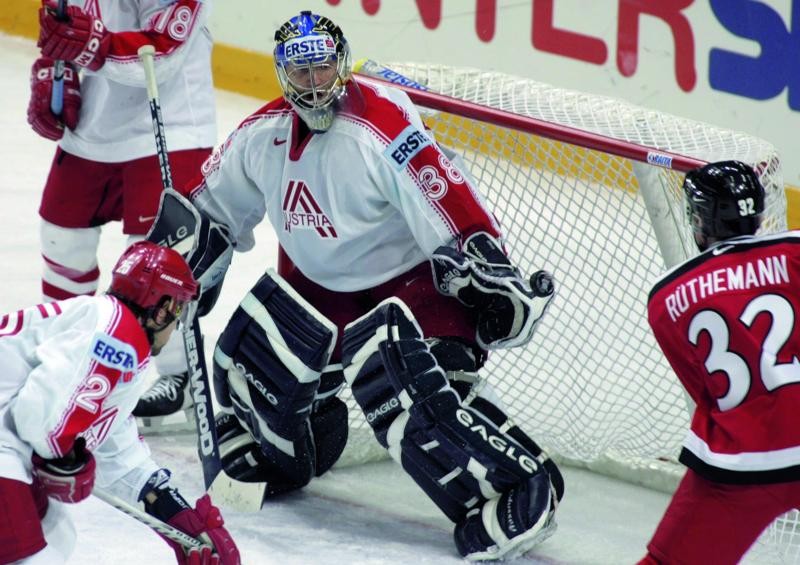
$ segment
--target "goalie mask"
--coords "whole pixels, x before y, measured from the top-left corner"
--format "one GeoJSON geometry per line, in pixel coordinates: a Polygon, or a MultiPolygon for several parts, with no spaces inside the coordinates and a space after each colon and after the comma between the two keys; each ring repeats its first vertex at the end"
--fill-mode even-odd
{"type": "Polygon", "coordinates": [[[274,52],[276,70],[285,98],[313,132],[326,132],[332,124],[336,108],[342,104],[347,94],[346,84],[350,81],[352,66],[349,46],[339,27],[328,18],[314,14],[305,10],[282,25],[275,33],[276,46],[274,52]]]}
{"type": "Polygon", "coordinates": [[[751,167],[739,161],[724,161],[709,164],[687,173],[683,185],[687,206],[687,215],[693,229],[696,243],[699,249],[703,251],[716,242],[738,236],[755,234],[760,226],[765,206],[765,191],[757,176],[751,167]]]}

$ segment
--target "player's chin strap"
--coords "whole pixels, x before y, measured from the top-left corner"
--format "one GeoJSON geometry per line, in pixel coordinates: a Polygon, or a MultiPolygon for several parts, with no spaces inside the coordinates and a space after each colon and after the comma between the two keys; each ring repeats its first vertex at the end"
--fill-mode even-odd
{"type": "Polygon", "coordinates": [[[127,306],[135,316],[141,320],[142,329],[144,330],[149,346],[153,345],[156,333],[166,328],[175,318],[172,314],[167,313],[165,320],[162,324],[156,325],[155,319],[155,315],[161,307],[161,305],[154,306],[149,308],[143,308],[135,303],[131,300],[112,291],[109,291],[108,294],[115,297],[119,301],[127,306]],[[149,326],[148,322],[152,322],[156,327],[149,326]]]}

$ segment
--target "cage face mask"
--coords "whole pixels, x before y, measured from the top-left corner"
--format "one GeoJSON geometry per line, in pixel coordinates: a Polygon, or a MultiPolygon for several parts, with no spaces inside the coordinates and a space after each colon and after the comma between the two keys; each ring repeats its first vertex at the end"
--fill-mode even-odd
{"type": "Polygon", "coordinates": [[[352,65],[349,46],[339,27],[327,18],[305,11],[281,26],[275,35],[276,45],[274,52],[276,71],[284,96],[311,130],[317,132],[327,131],[332,124],[337,106],[341,106],[347,94],[346,84],[351,78],[352,65]]]}

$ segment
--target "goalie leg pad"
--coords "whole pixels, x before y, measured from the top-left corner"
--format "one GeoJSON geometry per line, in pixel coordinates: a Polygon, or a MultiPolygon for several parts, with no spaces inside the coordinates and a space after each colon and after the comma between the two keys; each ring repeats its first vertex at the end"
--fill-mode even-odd
{"type": "MultiPolygon", "coordinates": [[[[270,458],[265,455],[260,445],[241,424],[235,415],[222,413],[216,419],[222,465],[227,475],[237,480],[245,482],[267,482],[265,494],[268,497],[298,489],[308,484],[311,478],[311,470],[309,466],[297,465],[288,465],[274,457],[270,458]]],[[[313,411],[310,418],[310,434],[304,435],[303,440],[310,439],[316,463],[315,475],[319,476],[331,468],[340,456],[346,444],[348,432],[347,418],[348,410],[346,404],[336,397],[325,403],[321,409],[313,411]]],[[[301,457],[296,457],[294,461],[299,461],[301,457]]]]}
{"type": "Polygon", "coordinates": [[[546,472],[532,453],[475,407],[466,405],[450,385],[443,370],[424,341],[422,333],[409,309],[397,298],[389,298],[371,312],[346,327],[342,347],[346,379],[378,440],[447,516],[455,522],[463,522],[468,512],[539,475],[547,477],[546,472]]]}
{"type": "Polygon", "coordinates": [[[514,439],[528,450],[542,464],[549,475],[553,493],[553,508],[563,498],[564,490],[563,478],[556,464],[538,444],[517,426],[512,423],[500,406],[500,402],[489,385],[479,377],[477,371],[483,365],[484,359],[483,351],[475,348],[469,344],[457,339],[449,338],[426,338],[430,351],[445,371],[450,384],[464,403],[474,408],[491,420],[495,427],[505,430],[505,434],[514,439]]]}
{"type": "Polygon", "coordinates": [[[258,282],[242,301],[220,337],[214,355],[215,393],[223,412],[234,415],[239,424],[250,436],[260,449],[258,455],[248,446],[229,443],[228,457],[223,456],[223,463],[230,477],[271,482],[267,492],[280,492],[305,485],[315,475],[317,467],[317,452],[309,418],[320,384],[320,376],[328,362],[336,340],[337,328],[302,298],[278,275],[270,270],[258,282]]]}
{"type": "Polygon", "coordinates": [[[348,406],[340,399],[336,395],[344,385],[344,375],[340,364],[326,368],[321,376],[320,383],[312,408],[309,420],[312,437],[316,455],[316,476],[320,476],[331,468],[340,457],[347,443],[349,429],[348,420],[348,406]]]}

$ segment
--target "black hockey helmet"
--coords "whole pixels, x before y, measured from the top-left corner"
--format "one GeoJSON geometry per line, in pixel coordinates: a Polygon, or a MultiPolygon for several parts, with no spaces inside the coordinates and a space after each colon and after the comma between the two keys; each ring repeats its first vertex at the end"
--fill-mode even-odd
{"type": "Polygon", "coordinates": [[[701,251],[718,241],[738,236],[755,234],[761,223],[765,206],[765,191],[756,174],[750,166],[739,161],[732,160],[712,163],[688,172],[683,183],[684,194],[686,198],[688,218],[692,225],[696,242],[701,251]]]}

